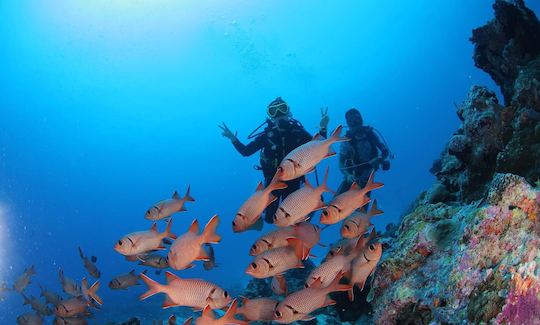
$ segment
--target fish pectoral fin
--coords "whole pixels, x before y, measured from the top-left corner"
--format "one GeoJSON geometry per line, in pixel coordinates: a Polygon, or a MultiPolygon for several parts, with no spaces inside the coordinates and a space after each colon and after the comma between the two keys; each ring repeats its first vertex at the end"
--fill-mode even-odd
{"type": "Polygon", "coordinates": [[[195,260],[200,261],[210,261],[210,257],[206,251],[203,247],[202,245],[199,252],[199,254],[195,259],[195,260]]]}
{"type": "Polygon", "coordinates": [[[180,306],[180,305],[176,303],[167,295],[164,302],[162,306],[163,309],[174,307],[180,306]]]}
{"type": "Polygon", "coordinates": [[[315,317],[309,314],[304,314],[304,316],[300,319],[303,321],[310,321],[314,319],[315,319],[315,317]]]}
{"type": "Polygon", "coordinates": [[[334,305],[336,304],[336,301],[328,297],[325,300],[324,304],[320,307],[322,308],[323,307],[334,305]]]}
{"type": "Polygon", "coordinates": [[[262,217],[261,219],[260,215],[257,217],[257,221],[246,230],[252,230],[261,231],[263,228],[264,223],[262,217]]]}

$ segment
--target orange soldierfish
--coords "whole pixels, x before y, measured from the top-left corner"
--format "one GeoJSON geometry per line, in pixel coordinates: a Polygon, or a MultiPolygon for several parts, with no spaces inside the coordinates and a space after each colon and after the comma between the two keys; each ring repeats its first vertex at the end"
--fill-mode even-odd
{"type": "Polygon", "coordinates": [[[267,298],[263,298],[249,299],[242,296],[242,306],[237,309],[237,314],[242,315],[246,320],[251,321],[272,321],[274,318],[274,309],[278,302],[278,301],[273,299],[267,298]]]}
{"type": "Polygon", "coordinates": [[[193,202],[196,200],[190,196],[190,188],[189,184],[186,193],[184,197],[180,197],[177,191],[174,192],[171,199],[164,200],[157,203],[147,210],[145,214],[146,219],[155,221],[163,219],[169,217],[176,212],[180,212],[187,211],[184,206],[186,202],[193,202]]]}
{"type": "Polygon", "coordinates": [[[163,308],[167,308],[181,306],[191,307],[197,310],[201,310],[208,305],[213,309],[219,309],[224,307],[229,303],[231,299],[228,293],[213,283],[198,279],[182,279],[172,273],[166,271],[167,284],[163,285],[151,279],[143,273],[141,277],[148,286],[148,291],[139,297],[141,301],[158,293],[165,293],[167,296],[163,304],[163,308]]]}
{"type": "Polygon", "coordinates": [[[363,235],[372,224],[370,220],[371,217],[382,214],[384,212],[377,208],[377,200],[374,200],[373,204],[368,214],[356,211],[351,214],[345,221],[341,228],[341,234],[343,238],[354,238],[363,235]]]}
{"type": "Polygon", "coordinates": [[[346,254],[335,256],[335,257],[324,262],[314,269],[309,275],[306,280],[305,287],[311,286],[315,281],[320,280],[322,288],[328,286],[337,275],[349,273],[352,261],[365,249],[369,241],[375,238],[376,232],[372,231],[369,237],[360,237],[357,241],[355,247],[346,254]]]}
{"type": "Polygon", "coordinates": [[[220,243],[221,237],[215,233],[219,222],[218,215],[214,215],[206,225],[202,234],[199,235],[199,228],[198,221],[195,219],[192,223],[187,233],[184,234],[176,239],[172,245],[168,254],[168,262],[170,267],[176,270],[181,270],[193,267],[192,261],[199,260],[208,261],[210,258],[202,245],[208,243],[220,243]]]}
{"type": "Polygon", "coordinates": [[[274,224],[280,227],[284,227],[296,224],[305,221],[310,213],[316,210],[324,208],[325,205],[321,198],[322,193],[332,191],[327,187],[328,171],[327,167],[323,183],[318,187],[314,188],[306,178],[305,181],[305,186],[297,190],[289,195],[282,201],[273,217],[274,224]]]}
{"type": "Polygon", "coordinates": [[[16,320],[18,325],[42,325],[43,323],[43,319],[39,315],[32,313],[26,313],[19,316],[18,316],[16,320]]]}
{"type": "Polygon", "coordinates": [[[231,304],[231,305],[226,312],[220,319],[216,319],[214,313],[208,304],[204,309],[201,316],[195,321],[195,325],[247,325],[248,322],[241,320],[236,319],[235,315],[237,312],[237,301],[238,300],[234,299],[231,304]]]}
{"type": "MultiPolygon", "coordinates": [[[[363,289],[366,281],[369,276],[374,273],[376,267],[382,255],[382,247],[381,243],[374,243],[367,246],[359,256],[352,261],[351,267],[352,275],[350,281],[352,286],[358,285],[361,291],[363,289]]],[[[354,301],[353,288],[349,292],[350,301],[354,301]]]]}
{"type": "Polygon", "coordinates": [[[65,300],[60,301],[55,307],[55,315],[61,317],[72,317],[80,315],[89,315],[90,313],[88,309],[89,307],[89,301],[82,296],[78,296],[65,300]]]}
{"type": "Polygon", "coordinates": [[[304,267],[302,263],[303,245],[301,241],[295,238],[288,238],[290,246],[276,248],[265,252],[255,257],[253,261],[246,270],[246,273],[256,278],[266,278],[282,274],[286,271],[293,268],[302,268],[304,267]]]}
{"type": "Polygon", "coordinates": [[[135,232],[127,235],[121,239],[115,244],[114,249],[119,253],[123,255],[130,256],[146,253],[152,251],[165,249],[162,242],[163,239],[168,238],[176,239],[176,235],[171,232],[172,223],[172,219],[168,221],[166,229],[163,233],[159,233],[157,229],[157,225],[155,222],[149,231],[145,231],[135,232]]]}
{"type": "Polygon", "coordinates": [[[282,181],[286,181],[298,178],[312,171],[319,162],[323,159],[335,155],[335,152],[329,147],[334,143],[343,141],[347,141],[350,139],[339,137],[343,127],[340,125],[334,130],[329,138],[325,139],[319,134],[315,135],[312,140],[298,147],[285,156],[278,167],[276,173],[277,178],[282,181]]]}
{"type": "Polygon", "coordinates": [[[250,248],[250,255],[255,256],[260,254],[271,249],[288,246],[289,244],[287,239],[295,236],[293,227],[286,227],[284,228],[279,228],[266,234],[258,239],[250,248]]]}
{"type": "Polygon", "coordinates": [[[261,230],[263,225],[262,219],[260,217],[263,212],[266,208],[269,205],[278,198],[270,193],[275,190],[287,188],[286,184],[278,181],[274,178],[265,189],[261,181],[258,185],[255,192],[249,198],[239,209],[232,223],[233,231],[236,232],[242,232],[250,229],[261,230]]]}
{"type": "Polygon", "coordinates": [[[274,321],[279,323],[283,323],[287,324],[295,321],[302,320],[306,321],[315,318],[309,314],[320,308],[335,304],[336,302],[326,296],[331,292],[342,291],[348,291],[352,287],[349,285],[340,285],[339,282],[343,274],[338,274],[331,284],[325,288],[322,288],[320,279],[313,283],[311,287],[300,290],[291,294],[276,306],[274,321]]]}
{"type": "MultiPolygon", "coordinates": [[[[114,278],[110,281],[108,285],[110,289],[116,290],[123,289],[128,289],[128,288],[139,284],[140,275],[135,274],[135,270],[131,270],[129,273],[120,275],[114,278]]],[[[146,273],[146,269],[143,273],[144,274],[146,273]]]]}
{"type": "Polygon", "coordinates": [[[366,193],[382,187],[382,183],[373,182],[374,172],[372,172],[365,187],[360,189],[356,183],[352,184],[350,189],[334,198],[323,211],[320,220],[321,224],[334,224],[348,217],[351,213],[367,204],[370,200],[366,193]]]}

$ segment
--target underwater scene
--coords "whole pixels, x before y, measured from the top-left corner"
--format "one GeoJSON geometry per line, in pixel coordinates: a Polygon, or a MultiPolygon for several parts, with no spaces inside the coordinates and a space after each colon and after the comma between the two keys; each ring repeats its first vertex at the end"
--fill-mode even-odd
{"type": "Polygon", "coordinates": [[[177,0],[51,1],[1,0],[0,5],[0,209],[0,324],[101,324],[540,324],[540,21],[539,0],[479,0],[429,1],[367,0],[321,1],[177,0]]]}

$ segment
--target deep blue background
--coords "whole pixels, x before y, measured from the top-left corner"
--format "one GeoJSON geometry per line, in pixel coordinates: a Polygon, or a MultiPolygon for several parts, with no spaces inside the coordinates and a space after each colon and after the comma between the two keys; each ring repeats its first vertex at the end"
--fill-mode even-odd
{"type": "MultiPolygon", "coordinates": [[[[132,266],[111,248],[120,236],[152,226],[142,215],[154,202],[169,197],[176,188],[182,195],[189,183],[197,203],[188,205],[188,212],[174,216],[174,232],[184,233],[194,217],[205,223],[214,213],[220,214],[223,240],[215,249],[220,267],[208,273],[200,267],[176,273],[186,277],[204,277],[230,289],[242,286],[249,279],[243,272],[249,261],[248,248],[259,233],[232,234],[230,223],[237,208],[253,192],[262,175],[251,167],[258,162],[258,155],[243,159],[221,135],[217,125],[224,120],[242,139],[265,119],[265,105],[279,95],[291,105],[293,114],[311,133],[317,130],[320,107],[329,106],[330,129],[344,122],[343,113],[353,105],[361,110],[367,123],[382,131],[396,157],[389,172],[376,175],[386,186],[375,193],[385,214],[375,219],[378,230],[398,218],[415,197],[434,181],[428,170],[458,124],[453,103],[462,101],[474,83],[496,88],[486,74],[474,67],[470,31],[492,18],[491,1],[426,1],[375,0],[351,1],[172,1],[168,0],[110,1],[37,1],[5,0],[0,2],[0,231],[0,280],[13,281],[27,265],[35,264],[38,274],[27,291],[36,295],[38,282],[60,291],[56,271],[63,266],[67,275],[78,280],[86,275],[76,249],[80,244],[88,255],[97,255],[104,285],[100,292],[106,303],[95,319],[125,319],[130,315],[159,313],[162,295],[141,303],[136,299],[146,286],[113,293],[105,286],[112,276],[131,270],[132,266]]],[[[13,323],[16,316],[24,311],[21,297],[11,292],[0,306],[0,323],[13,323]]],[[[322,163],[331,165],[331,187],[336,188],[341,178],[334,158],[322,163]]],[[[338,236],[337,225],[325,231],[322,242],[329,243],[338,236]]],[[[539,2],[528,1],[539,12],[539,2]]],[[[319,248],[314,253],[321,257],[325,251],[319,248]]]]}

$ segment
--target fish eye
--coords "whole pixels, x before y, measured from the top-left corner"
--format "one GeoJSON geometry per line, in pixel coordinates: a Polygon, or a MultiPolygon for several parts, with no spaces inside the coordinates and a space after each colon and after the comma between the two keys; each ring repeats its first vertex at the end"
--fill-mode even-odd
{"type": "Polygon", "coordinates": [[[375,250],[375,247],[372,243],[369,247],[370,250],[375,250]]]}
{"type": "Polygon", "coordinates": [[[328,211],[327,210],[323,210],[322,214],[326,216],[328,216],[328,211]]]}
{"type": "Polygon", "coordinates": [[[305,283],[304,286],[306,288],[308,288],[309,287],[307,283],[305,283]]]}
{"type": "Polygon", "coordinates": [[[257,264],[255,263],[251,263],[251,267],[254,269],[258,268],[257,267],[257,264]]]}
{"type": "Polygon", "coordinates": [[[224,291],[224,297],[227,298],[228,296],[228,292],[226,291],[224,291]]]}
{"type": "Polygon", "coordinates": [[[350,229],[349,225],[345,225],[344,227],[345,229],[350,230],[350,229]]]}
{"type": "Polygon", "coordinates": [[[277,310],[275,312],[276,317],[281,317],[281,312],[277,310]]]}
{"type": "Polygon", "coordinates": [[[118,243],[118,245],[122,246],[121,245],[123,244],[122,240],[119,240],[118,243]]]}
{"type": "Polygon", "coordinates": [[[232,221],[232,225],[235,226],[236,226],[236,222],[234,221],[232,221]]]}
{"type": "Polygon", "coordinates": [[[274,215],[273,218],[275,220],[277,220],[277,215],[274,215]]]}
{"type": "Polygon", "coordinates": [[[256,250],[257,248],[256,244],[253,244],[252,247],[253,250],[256,250]]]}

